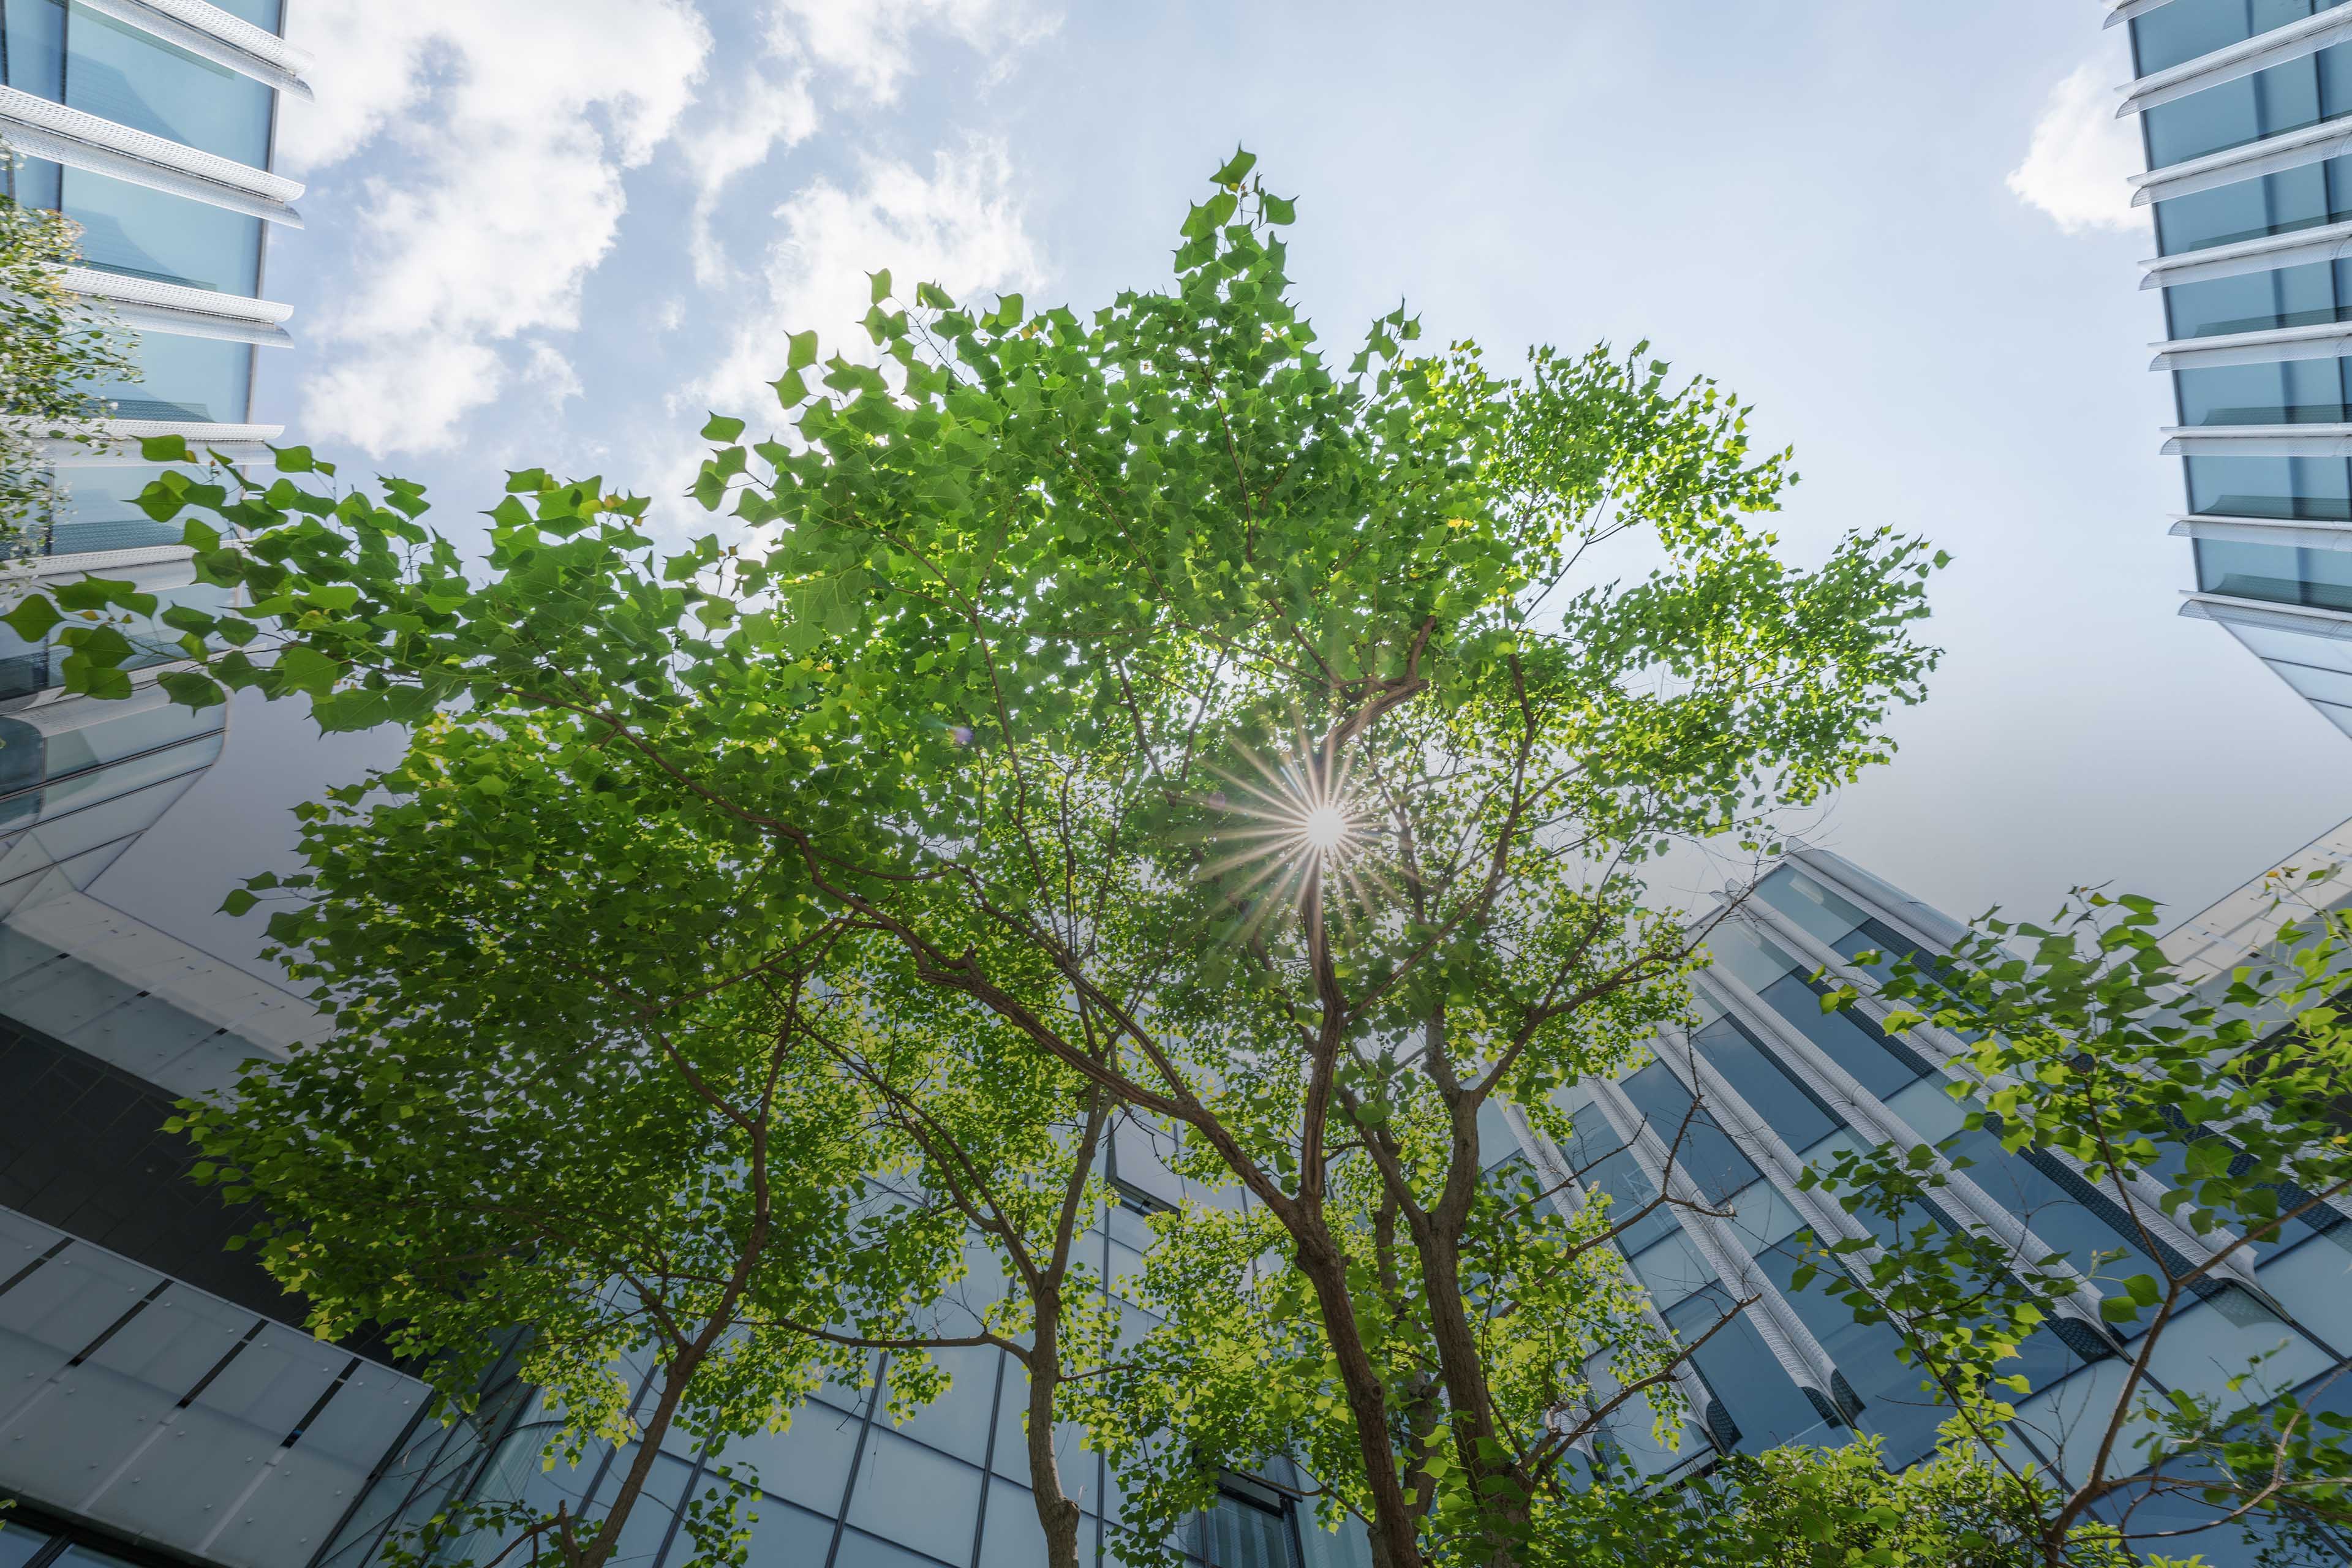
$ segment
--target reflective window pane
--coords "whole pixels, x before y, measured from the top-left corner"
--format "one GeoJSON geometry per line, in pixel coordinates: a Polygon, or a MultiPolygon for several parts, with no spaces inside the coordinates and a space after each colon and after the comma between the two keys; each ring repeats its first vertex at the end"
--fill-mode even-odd
{"type": "Polygon", "coordinates": [[[1696,1294],[1664,1315],[1685,1345],[1708,1336],[1693,1352],[1692,1363],[1738,1429],[1738,1451],[1754,1453],[1798,1440],[1832,1446],[1843,1441],[1843,1431],[1827,1426],[1806,1394],[1795,1385],[1745,1313],[1728,1323],[1720,1323],[1731,1301],[1717,1287],[1696,1294]]]}
{"type": "Polygon", "coordinates": [[[248,412],[254,351],[250,344],[157,332],[141,334],[136,353],[142,379],[89,387],[91,394],[114,405],[115,416],[134,419],[242,423],[248,412]]]}
{"type": "Polygon", "coordinates": [[[2344,385],[2344,361],[2333,358],[2185,369],[2176,373],[2180,424],[2190,426],[2342,423],[2347,417],[2344,385]]]}
{"type": "Polygon", "coordinates": [[[77,169],[63,171],[62,210],[82,226],[81,251],[87,265],[131,276],[250,296],[257,292],[262,220],[77,169]]]}
{"type": "Polygon", "coordinates": [[[2144,115],[2152,168],[2166,166],[2352,113],[2352,46],[2340,44],[2148,109],[2144,115]]]}
{"type": "Polygon", "coordinates": [[[268,163],[273,93],[268,85],[170,45],[143,30],[77,5],[68,32],[67,104],[121,125],[257,168],[268,163]]]}
{"type": "Polygon", "coordinates": [[[2129,22],[2137,75],[2146,77],[2345,3],[2341,0],[2173,0],[2129,22]]]}
{"type": "Polygon", "coordinates": [[[0,0],[0,37],[5,37],[5,86],[58,102],[63,94],[66,16],[61,0],[0,0]]]}
{"type": "Polygon", "coordinates": [[[2218,457],[2200,455],[2185,458],[2190,510],[2206,515],[2352,521],[2352,473],[2342,459],[2274,457],[2218,457]]]}

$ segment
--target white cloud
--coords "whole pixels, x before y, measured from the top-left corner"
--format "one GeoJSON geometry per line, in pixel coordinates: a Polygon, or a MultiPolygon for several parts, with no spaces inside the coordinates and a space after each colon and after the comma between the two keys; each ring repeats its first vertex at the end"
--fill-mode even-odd
{"type": "Polygon", "coordinates": [[[1025,0],[772,0],[772,41],[780,53],[803,56],[822,67],[846,74],[859,90],[876,102],[895,100],[899,79],[911,67],[910,44],[919,29],[935,28],[950,33],[981,53],[999,59],[1054,30],[1059,16],[1044,14],[1025,0]]]}
{"type": "Polygon", "coordinates": [[[2116,118],[2115,68],[2104,56],[2079,66],[2054,88],[2032,132],[2024,160],[2006,178],[2009,190],[2047,215],[2068,235],[2097,228],[2128,230],[2144,221],[2131,205],[2127,178],[2141,171],[2141,152],[2135,121],[2116,118]]]}
{"type": "Polygon", "coordinates": [[[738,176],[762,164],[780,147],[790,149],[813,134],[817,128],[817,113],[804,68],[783,83],[771,81],[764,71],[754,68],[709,125],[690,130],[681,136],[696,184],[688,247],[697,283],[707,289],[729,279],[732,271],[711,229],[727,185],[738,176]]]}
{"type": "MultiPolygon", "coordinates": [[[[337,355],[304,385],[304,434],[350,439],[377,454],[451,446],[467,419],[509,387],[513,374],[494,347],[524,333],[576,329],[583,281],[613,246],[625,205],[622,172],[644,163],[676,129],[701,78],[710,35],[688,0],[505,0],[498,5],[382,5],[379,0],[310,0],[294,9],[298,41],[316,52],[316,106],[289,105],[285,161],[295,169],[320,170],[377,143],[389,143],[394,172],[367,177],[353,213],[362,258],[312,331],[337,355]]],[[[548,361],[562,355],[543,342],[530,351],[529,377],[545,386],[566,384],[548,361]]]]}
{"type": "Polygon", "coordinates": [[[763,299],[737,334],[726,356],[693,390],[709,407],[755,416],[774,396],[766,384],[784,370],[787,333],[815,328],[824,353],[870,358],[871,343],[859,325],[870,306],[869,273],[887,267],[902,299],[920,281],[935,282],[959,300],[1036,287],[1045,277],[1045,265],[1026,224],[1003,143],[976,140],[938,154],[928,175],[903,162],[870,161],[854,192],[820,177],[774,209],[781,229],[763,259],[763,299]]]}

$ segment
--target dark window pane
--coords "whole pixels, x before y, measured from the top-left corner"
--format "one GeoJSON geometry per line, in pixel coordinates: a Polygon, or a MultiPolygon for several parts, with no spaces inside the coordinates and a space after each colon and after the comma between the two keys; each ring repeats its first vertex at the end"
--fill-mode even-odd
{"type": "Polygon", "coordinates": [[[1759,1173],[1702,1107],[1694,1111],[1691,1096],[1663,1063],[1654,1062],[1624,1079],[1620,1086],[1641,1111],[1662,1144],[1674,1153],[1675,1163],[1710,1201],[1720,1200],[1759,1178],[1759,1173]]]}
{"type": "Polygon", "coordinates": [[[2352,112],[2352,46],[2340,45],[2152,107],[2144,113],[2152,168],[2170,165],[2352,112]]]}
{"type": "Polygon", "coordinates": [[[2181,425],[2187,426],[2270,425],[2343,422],[2346,418],[2342,360],[2320,359],[2185,369],[2176,373],[2181,425]]]}
{"type": "Polygon", "coordinates": [[[2193,456],[2186,459],[2191,510],[2201,514],[2339,521],[2352,520],[2352,475],[2342,459],[2193,456]]]}
{"type": "Polygon", "coordinates": [[[1782,1016],[1873,1094],[1884,1100],[1927,1070],[1912,1054],[1895,1046],[1868,1020],[1853,1012],[1822,1013],[1820,1004],[1821,989],[1803,977],[1791,974],[1767,991],[1765,999],[1782,1016]]]}
{"type": "Polygon", "coordinates": [[[1663,1314],[1685,1345],[1716,1330],[1691,1359],[1716,1398],[1720,1400],[1739,1431],[1738,1451],[1754,1453],[1799,1440],[1832,1447],[1843,1441],[1843,1430],[1829,1426],[1816,1408],[1786,1373],[1745,1314],[1717,1329],[1731,1302],[1719,1287],[1709,1287],[1663,1314]]]}
{"type": "Polygon", "coordinates": [[[2346,0],[2175,0],[2130,21],[2137,75],[2148,76],[2341,4],[2346,0]]]}
{"type": "Polygon", "coordinates": [[[1840,1125],[1738,1022],[1727,1016],[1716,1019],[1693,1032],[1690,1040],[1762,1121],[1794,1149],[1807,1149],[1840,1125]]]}
{"type": "Polygon", "coordinates": [[[2352,289],[2338,291],[2336,268],[2352,265],[2320,263],[2178,285],[2165,289],[2168,336],[2182,339],[2333,322],[2352,314],[2336,307],[2338,299],[2352,300],[2352,289]]]}
{"type": "Polygon", "coordinates": [[[2196,551],[2200,586],[2203,591],[2240,597],[2352,611],[2352,555],[2342,552],[2301,550],[2292,546],[2205,539],[2197,541],[2196,551]]]}

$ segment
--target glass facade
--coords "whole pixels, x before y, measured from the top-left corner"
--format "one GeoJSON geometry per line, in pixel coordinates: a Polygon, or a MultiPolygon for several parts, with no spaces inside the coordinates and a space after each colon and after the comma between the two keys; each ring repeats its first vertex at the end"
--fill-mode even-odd
{"type": "MultiPolygon", "coordinates": [[[[123,130],[258,170],[268,170],[273,153],[278,95],[273,86],[184,48],[136,23],[67,0],[0,0],[0,75],[8,86],[98,118],[123,130]]],[[[8,178],[8,194],[22,205],[58,211],[79,226],[83,266],[99,272],[250,299],[261,292],[266,225],[228,195],[216,201],[162,191],[68,162],[26,159],[8,178]]],[[[138,380],[88,388],[119,419],[194,426],[249,422],[257,353],[247,344],[172,331],[149,319],[137,345],[138,380]]],[[[154,529],[113,505],[90,517],[68,509],[47,540],[50,554],[66,554],[157,542],[154,529]]],[[[278,33],[283,20],[278,0],[243,0],[191,24],[239,46],[251,41],[238,21],[278,33]]],[[[88,458],[71,450],[65,461],[78,467],[88,458]]],[[[94,495],[106,486],[70,487],[94,495]]]]}
{"type": "MultiPolygon", "coordinates": [[[[1648,1412],[1615,1423],[1617,1443],[1652,1473],[1670,1474],[1725,1451],[1754,1452],[1789,1440],[1835,1446],[1856,1433],[1876,1436],[1890,1463],[1910,1464],[1930,1453],[1946,1410],[1899,1356],[1891,1328],[1860,1323],[1831,1289],[1831,1264],[1788,1172],[1874,1137],[1838,1111],[1853,1090],[1824,1094],[1811,1047],[1919,1140],[1944,1141],[1983,1201],[2025,1223],[2035,1244],[2066,1257],[2095,1289],[2156,1268],[2127,1217],[2071,1167],[2039,1150],[2004,1151],[1997,1126],[1961,1131],[1969,1100],[1953,1098],[1954,1079],[1853,1011],[1823,1015],[1814,975],[1825,962],[1873,953],[1881,970],[1903,955],[1932,963],[1939,949],[1913,932],[1919,910],[1832,857],[1803,850],[1760,882],[1747,915],[1713,929],[1699,1025],[1689,1037],[1698,1060],[1718,1070],[1733,1101],[1723,1117],[1694,1116],[1679,1050],[1626,1074],[1614,1088],[1663,1144],[1688,1121],[1679,1164],[1727,1220],[1662,1207],[1620,1239],[1628,1265],[1670,1327],[1689,1342],[1715,1330],[1693,1358],[1706,1395],[1671,1451],[1642,1438],[1648,1412]],[[1752,1265],[1742,1279],[1723,1279],[1709,1262],[1706,1237],[1752,1265]],[[1762,1127],[1772,1149],[1722,1129],[1762,1127]],[[1800,1288],[1797,1271],[1808,1260],[1823,1272],[1800,1288]],[[1765,1297],[1727,1322],[1737,1301],[1765,1297]]],[[[2219,1394],[2226,1375],[2266,1350],[2261,1384],[2274,1393],[2322,1388],[2352,1354],[2352,1225],[2326,1220],[2257,1247],[2257,1279],[2284,1317],[2234,1283],[2212,1288],[2156,1343],[2148,1380],[2158,1394],[2219,1394]]],[[[2035,1462],[2064,1468],[2083,1458],[2084,1432],[2098,1430],[2141,1326],[2102,1331],[2084,1319],[2059,1319],[2034,1333],[2003,1371],[2025,1378],[2019,1438],[2035,1462]]],[[[1624,1209],[1649,1201],[1657,1189],[1651,1174],[1627,1173],[1632,1135],[1590,1084],[1564,1090],[1559,1103],[1578,1121],[1565,1168],[1592,1167],[1582,1185],[1624,1209]]],[[[2267,1537],[2231,1527],[2184,1542],[2218,1568],[2252,1568],[2267,1537]]],[[[1965,1198],[1950,1191],[1906,1213],[1902,1233],[1956,1229],[1965,1198]]],[[[1885,1242],[1895,1226],[1867,1215],[1852,1216],[1885,1242]]],[[[2352,641],[2336,673],[2352,697],[2352,641]]]]}
{"type": "MultiPolygon", "coordinates": [[[[892,1358],[875,1358],[864,1388],[827,1384],[794,1413],[786,1430],[733,1442],[715,1455],[677,1440],[656,1459],[653,1483],[625,1528],[632,1568],[655,1568],[683,1560],[687,1546],[677,1523],[689,1501],[710,1489],[709,1468],[721,1461],[757,1479],[750,1561],[754,1568],[1029,1568],[1045,1558],[1033,1499],[1024,1431],[1026,1381],[1019,1363],[992,1348],[955,1348],[935,1355],[951,1378],[947,1393],[900,1425],[886,1410],[892,1358]]],[[[634,1445],[593,1447],[578,1465],[543,1468],[542,1453],[556,1420],[528,1391],[519,1391],[510,1420],[488,1434],[435,1428],[415,1433],[316,1566],[352,1568],[378,1561],[388,1540],[458,1498],[520,1499],[551,1511],[560,1501],[592,1514],[609,1503],[615,1478],[636,1456],[634,1445]]],[[[1202,1568],[1369,1568],[1369,1548],[1360,1530],[1323,1532],[1302,1500],[1302,1478],[1279,1466],[1277,1474],[1231,1478],[1213,1508],[1192,1520],[1183,1543],[1202,1568]]],[[[1081,1505],[1080,1554],[1090,1564],[1116,1564],[1120,1500],[1107,1466],[1075,1426],[1056,1434],[1061,1487],[1081,1505]]],[[[1141,1201],[1104,1210],[1087,1235],[1105,1278],[1117,1282],[1148,1243],[1141,1201]]],[[[1115,1163],[1122,1184],[1139,1191],[1160,1184],[1137,1170],[1155,1163],[1130,1139],[1115,1163]]],[[[974,1250],[974,1283],[995,1278],[986,1253],[974,1250]]],[[[1118,1306],[1139,1329],[1148,1319],[1132,1302],[1118,1306]]],[[[650,1380],[638,1370],[640,1405],[650,1398],[650,1380]]],[[[452,1552],[461,1562],[478,1542],[452,1552]]]]}
{"type": "MultiPolygon", "coordinates": [[[[2197,178],[2220,182],[2154,201],[2158,253],[2170,258],[2250,241],[2254,254],[2222,264],[2243,270],[2163,286],[2166,337],[2175,342],[2239,334],[2273,334],[2230,349],[2231,357],[2255,363],[2203,364],[2187,349],[2171,355],[2177,426],[2187,432],[2251,426],[2289,427],[2244,456],[2183,437],[2184,510],[2193,518],[2327,523],[2352,522],[2352,464],[2342,455],[2352,424],[2352,357],[2308,357],[2315,346],[2337,346],[2320,330],[2352,321],[2352,261],[2294,255],[2286,236],[2352,220],[2352,154],[2294,163],[2283,169],[2254,170],[2269,138],[2352,114],[2352,42],[2336,42],[2228,80],[2218,62],[2211,83],[2141,113],[2149,170],[2221,154],[2218,165],[2197,178]],[[2275,250],[2283,265],[2262,264],[2275,250]]],[[[2193,552],[2197,595],[2183,612],[2221,621],[2249,647],[2297,643],[2291,623],[2308,626],[2314,642],[2352,634],[2352,532],[2306,530],[2275,542],[2199,536],[2193,552]],[[2283,622],[2280,609],[2290,607],[2301,621],[2283,622]]],[[[2169,0],[2129,20],[2138,75],[2180,68],[2195,74],[2199,59],[2336,7],[2320,0],[2169,0]]],[[[2327,722],[2352,735],[2352,698],[2336,680],[2336,653],[2317,648],[2299,657],[2264,653],[2265,662],[2327,722]]]]}
{"type": "Polygon", "coordinates": [[[2137,75],[2148,76],[2344,4],[2346,0],[2173,0],[2130,20],[2129,26],[2137,75]]]}
{"type": "Polygon", "coordinates": [[[2147,109],[2143,115],[2150,169],[2168,166],[2352,115],[2352,43],[2336,45],[2147,109]]]}

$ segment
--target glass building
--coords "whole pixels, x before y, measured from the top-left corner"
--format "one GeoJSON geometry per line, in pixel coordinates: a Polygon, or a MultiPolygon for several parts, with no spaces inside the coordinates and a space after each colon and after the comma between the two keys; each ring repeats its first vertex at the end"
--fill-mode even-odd
{"type": "MultiPolygon", "coordinates": [[[[1873,1240],[1872,1224],[1798,1181],[1802,1169],[1852,1147],[1936,1145],[1956,1136],[1964,1168],[1933,1155],[1949,1180],[1933,1208],[1906,1221],[1993,1237],[2014,1257],[2067,1258],[2074,1295],[2005,1371],[2026,1376],[2033,1392],[2018,1401],[2018,1437],[2035,1463],[2078,1478],[2110,1411],[2138,1329],[2104,1325],[2098,1301],[2116,1279],[2154,1268],[2147,1245],[2175,1259],[2223,1256],[2209,1288],[2159,1338],[2148,1371],[2154,1391],[2225,1397],[2227,1380],[2263,1352],[2259,1388],[2307,1394],[2324,1407],[2352,1411],[2352,1380],[2329,1384],[2352,1356],[2352,1202],[2319,1207],[2271,1242],[2181,1230],[2148,1184],[2139,1226],[2063,1155],[2035,1149],[2008,1153],[1993,1131],[1962,1131],[1968,1104],[1948,1091],[1969,1078],[1965,1044],[1925,1025],[1896,1038],[1876,1026],[1890,1008],[1867,999],[1849,1012],[1823,1014],[1814,974],[1859,982],[1856,954],[1935,956],[1960,939],[1961,927],[1832,854],[1798,848],[1707,939],[1714,963],[1697,977],[1698,1026],[1657,1037],[1654,1059],[1616,1080],[1587,1080],[1566,1092],[1578,1121],[1574,1149],[1553,1145],[1511,1117],[1523,1152],[1573,1206],[1598,1190],[1629,1212],[1666,1191],[1725,1217],[1662,1205],[1620,1238],[1627,1264],[1666,1323],[1689,1339],[1719,1322],[1738,1300],[1755,1300],[1698,1351],[1680,1381],[1691,1415],[1671,1447],[1655,1442],[1647,1409],[1620,1413],[1610,1440],[1645,1471],[1664,1479],[1706,1468],[1721,1453],[1877,1436],[1888,1463],[1906,1466],[1930,1454],[1944,1409],[1919,1392],[1920,1373],[1898,1362],[1891,1329],[1863,1324],[1816,1279],[1800,1289],[1794,1275],[1809,1246],[1873,1240]],[[2116,1251],[2125,1261],[2097,1268],[2095,1256],[2116,1251]]],[[[2183,923],[2166,944],[2185,974],[2219,982],[2272,941],[2283,917],[2259,881],[2183,923]]],[[[2221,1566],[2254,1561],[2263,1539],[2231,1528],[2179,1543],[2221,1566]]],[[[2352,860],[2352,824],[2344,825],[2294,862],[2306,868],[2352,860]]]]}
{"type": "Polygon", "coordinates": [[[67,287],[102,303],[138,335],[139,382],[89,389],[112,405],[102,444],[51,443],[64,493],[46,546],[54,554],[77,554],[177,541],[177,524],[155,524],[130,503],[158,471],[139,462],[137,438],[175,433],[236,461],[262,460],[280,427],[250,423],[257,351],[289,342],[281,323],[291,310],[262,295],[268,226],[299,226],[292,202],[302,187],[271,171],[280,96],[311,96],[300,75],[309,57],[282,39],[280,0],[0,0],[0,141],[18,155],[8,192],[23,205],[59,211],[81,226],[82,264],[68,272],[67,287]]]}
{"type": "Polygon", "coordinates": [[[2340,730],[2352,734],[2352,12],[2339,0],[2112,0],[2107,25],[2127,26],[2135,70],[2119,112],[2137,116],[2147,155],[2134,203],[2152,208],[2158,251],[2141,285],[2162,293],[2166,328],[2152,367],[2172,376],[2178,410],[2163,450],[2183,458],[2185,504],[2171,531],[2192,541],[2197,583],[2181,613],[2219,622],[2340,730]]]}

